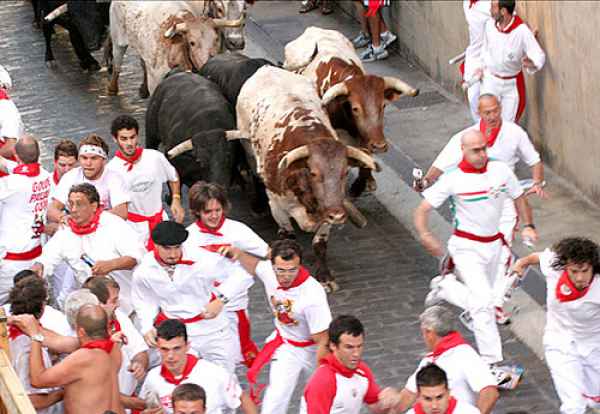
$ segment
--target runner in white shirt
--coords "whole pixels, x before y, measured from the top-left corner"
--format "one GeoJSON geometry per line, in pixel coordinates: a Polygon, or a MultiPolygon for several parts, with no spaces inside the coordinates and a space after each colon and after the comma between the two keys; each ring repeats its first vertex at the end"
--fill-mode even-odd
{"type": "MultiPolygon", "coordinates": [[[[544,181],[544,167],[539,154],[535,149],[525,131],[518,125],[510,121],[502,120],[501,115],[501,105],[496,97],[488,94],[480,95],[478,111],[483,116],[478,123],[454,135],[436,158],[424,178],[425,183],[433,183],[446,171],[457,167],[462,158],[461,137],[467,131],[480,131],[487,138],[487,149],[488,157],[504,162],[514,171],[518,161],[522,161],[531,168],[534,185],[526,194],[536,193],[541,197],[546,197],[543,189],[544,181]]],[[[495,295],[494,304],[498,323],[508,323],[510,316],[503,309],[505,293],[505,277],[507,269],[506,263],[510,260],[511,254],[510,249],[503,249],[495,279],[494,291],[495,295]]],[[[508,245],[512,246],[517,220],[517,216],[513,200],[507,199],[502,212],[499,229],[508,245]]],[[[529,203],[525,200],[527,207],[530,211],[529,203]]]]}
{"type": "Polygon", "coordinates": [[[378,405],[380,389],[370,369],[362,360],[362,355],[364,348],[364,327],[358,319],[352,316],[342,315],[332,321],[328,330],[330,354],[320,361],[320,365],[310,379],[304,391],[300,412],[302,414],[359,414],[363,404],[367,404],[371,412],[380,413],[388,411],[378,405]]]}
{"type": "MultiPolygon", "coordinates": [[[[194,251],[200,249],[215,252],[221,247],[234,246],[246,252],[261,258],[267,257],[269,248],[266,242],[244,223],[227,218],[226,216],[230,209],[230,203],[227,197],[225,189],[219,185],[200,181],[194,184],[189,190],[188,194],[190,214],[198,220],[187,227],[189,236],[183,246],[186,251],[194,251]]],[[[259,351],[251,336],[250,321],[247,314],[248,300],[248,289],[228,302],[225,306],[226,315],[231,321],[230,325],[235,338],[239,338],[236,344],[236,362],[243,362],[249,368],[259,351]]],[[[218,280],[217,285],[224,281],[218,280]]]]}
{"type": "MultiPolygon", "coordinates": [[[[18,376],[32,404],[38,414],[62,414],[63,389],[59,388],[36,388],[31,385],[29,356],[31,352],[31,339],[15,326],[9,325],[9,347],[11,358],[11,364],[18,376]]],[[[45,310],[45,304],[48,292],[44,281],[37,277],[30,276],[20,280],[10,291],[10,310],[13,315],[29,314],[41,321],[41,317],[45,310]]],[[[42,357],[44,366],[48,368],[52,366],[50,357],[47,348],[42,348],[42,357]]]]}
{"type": "Polygon", "coordinates": [[[202,387],[196,384],[181,384],[174,389],[171,396],[172,400],[173,409],[176,414],[204,414],[206,411],[206,392],[202,387]]]}
{"type": "Polygon", "coordinates": [[[472,405],[461,400],[457,400],[450,392],[448,385],[448,379],[444,370],[434,364],[429,364],[418,371],[416,375],[416,380],[418,400],[414,407],[407,414],[480,414],[481,412],[472,405]]]}
{"type": "Polygon", "coordinates": [[[16,273],[31,266],[36,258],[42,254],[41,236],[43,231],[43,219],[47,211],[50,188],[50,174],[41,167],[38,161],[39,157],[39,146],[37,140],[30,136],[23,136],[15,146],[15,152],[20,164],[11,173],[0,178],[0,258],[0,303],[6,303],[9,291],[13,284],[13,278],[16,273]]]}
{"type": "Polygon", "coordinates": [[[600,258],[597,244],[588,239],[580,238],[567,238],[558,242],[550,249],[519,259],[512,269],[523,276],[527,267],[538,263],[542,272],[546,279],[547,290],[546,303],[547,307],[545,332],[543,340],[546,360],[550,369],[556,390],[561,402],[560,413],[565,414],[585,414],[587,407],[600,408],[600,258]]]}
{"type": "Polygon", "coordinates": [[[119,149],[112,160],[107,164],[107,168],[118,172],[125,180],[131,198],[128,207],[128,221],[148,245],[148,249],[152,250],[150,234],[155,225],[168,218],[162,207],[162,192],[164,183],[168,183],[170,189],[172,200],[170,208],[176,222],[183,222],[185,212],[181,204],[180,182],[177,172],[161,152],[151,149],[145,149],[139,146],[138,138],[139,124],[132,116],[122,115],[113,120],[111,127],[112,136],[119,149]]]}
{"type": "Polygon", "coordinates": [[[138,385],[147,373],[149,362],[148,347],[139,331],[135,327],[131,319],[119,309],[119,294],[120,288],[117,282],[109,278],[97,277],[92,277],[85,282],[82,287],[88,290],[98,298],[100,305],[108,314],[109,334],[121,333],[127,338],[121,347],[122,359],[119,375],[119,388],[121,395],[121,402],[126,409],[142,410],[144,407],[135,404],[136,400],[132,398],[138,385]]]}
{"type": "Polygon", "coordinates": [[[172,221],[165,221],[158,224],[151,234],[156,249],[146,254],[134,272],[133,301],[141,326],[141,330],[148,345],[156,346],[156,327],[163,319],[176,318],[186,323],[192,348],[202,357],[223,367],[229,372],[235,372],[235,339],[232,334],[227,316],[221,310],[230,297],[234,297],[244,290],[253,279],[242,267],[214,253],[199,250],[184,258],[181,245],[186,240],[188,233],[184,226],[172,221]],[[225,279],[218,288],[214,288],[213,282],[225,279]]]}
{"type": "Polygon", "coordinates": [[[271,365],[268,385],[265,392],[261,410],[261,414],[286,414],[290,400],[302,372],[310,375],[316,367],[316,363],[326,356],[328,343],[328,328],[331,321],[331,313],[324,288],[301,264],[302,254],[300,245],[292,240],[278,240],[271,245],[271,261],[259,259],[232,246],[221,248],[221,253],[234,259],[238,259],[244,268],[263,282],[271,310],[274,315],[275,330],[268,338],[247,374],[253,398],[258,399],[256,385],[261,369],[271,360],[271,365]]]}
{"type": "Polygon", "coordinates": [[[491,93],[499,97],[502,104],[502,118],[515,122],[519,121],[526,105],[525,82],[522,67],[526,70],[528,74],[533,74],[542,68],[545,62],[545,54],[538,43],[532,31],[522,19],[514,13],[516,0],[493,0],[491,9],[492,19],[488,20],[485,25],[484,39],[479,67],[476,71],[482,78],[481,93],[491,93]]]}
{"type": "Polygon", "coordinates": [[[181,384],[195,384],[200,386],[206,391],[206,414],[223,414],[235,411],[239,406],[245,414],[257,413],[256,407],[247,394],[243,392],[234,374],[227,371],[220,366],[189,353],[191,345],[188,340],[185,324],[175,319],[166,319],[157,327],[157,345],[163,363],[149,372],[140,391],[140,395],[148,409],[161,407],[166,414],[173,414],[172,394],[174,389],[181,384]]]}
{"type": "Polygon", "coordinates": [[[441,306],[433,306],[428,308],[420,315],[421,329],[422,335],[427,348],[430,352],[422,359],[416,371],[408,380],[403,390],[399,392],[387,387],[381,394],[382,405],[395,407],[396,412],[403,412],[413,405],[417,399],[419,390],[418,383],[418,372],[423,368],[434,363],[446,373],[448,387],[453,397],[466,404],[474,405],[484,414],[491,413],[499,397],[496,385],[496,380],[491,374],[487,365],[472,347],[466,343],[459,332],[455,330],[455,319],[450,310],[441,306]]]}
{"type": "MultiPolygon", "coordinates": [[[[480,62],[480,56],[483,43],[484,31],[486,22],[491,19],[491,0],[463,0],[463,9],[468,26],[469,36],[469,44],[466,49],[464,62],[460,66],[460,71],[464,82],[468,83],[473,77],[480,62]]],[[[479,94],[480,94],[480,82],[474,82],[467,90],[467,98],[472,117],[475,122],[479,121],[479,114],[477,110],[479,94]]]]}
{"type": "Polygon", "coordinates": [[[90,276],[110,276],[119,283],[121,290],[121,309],[129,316],[133,310],[131,299],[132,269],[140,262],[144,252],[144,247],[138,236],[123,219],[99,208],[99,195],[94,186],[87,183],[72,186],[68,198],[70,213],[67,226],[61,228],[44,247],[43,253],[31,269],[48,277],[52,275],[58,264],[65,262],[73,269],[79,286],[90,276]]]}
{"type": "MultiPolygon", "coordinates": [[[[479,131],[467,131],[462,138],[463,159],[456,169],[444,173],[440,180],[423,192],[424,199],[414,213],[415,225],[423,246],[434,256],[440,258],[445,254],[440,242],[428,229],[428,214],[434,208],[438,208],[450,197],[454,214],[454,233],[448,242],[448,251],[454,262],[462,283],[449,275],[434,283],[432,292],[437,299],[427,297],[430,304],[443,299],[470,312],[478,349],[484,360],[492,365],[503,360],[501,339],[496,325],[492,289],[502,247],[507,244],[498,230],[504,204],[507,198],[515,200],[516,208],[526,224],[531,224],[530,212],[524,207],[524,194],[515,175],[507,165],[501,162],[489,160],[486,153],[487,143],[485,137],[479,131]]],[[[522,236],[537,240],[537,234],[532,227],[524,227],[522,236]]]]}
{"type": "Polygon", "coordinates": [[[8,73],[3,66],[0,65],[0,156],[16,161],[14,157],[14,147],[18,138],[20,138],[25,132],[19,111],[14,103],[8,94],[9,90],[12,89],[12,81],[8,73]]]}
{"type": "Polygon", "coordinates": [[[73,169],[62,177],[53,195],[48,211],[48,221],[65,224],[68,220],[68,211],[64,211],[67,204],[70,188],[75,184],[88,183],[94,185],[100,196],[100,203],[104,210],[108,210],[125,220],[127,216],[127,208],[130,198],[124,179],[119,173],[106,168],[108,146],[101,137],[93,134],[80,141],[78,159],[80,166],[73,169]]]}

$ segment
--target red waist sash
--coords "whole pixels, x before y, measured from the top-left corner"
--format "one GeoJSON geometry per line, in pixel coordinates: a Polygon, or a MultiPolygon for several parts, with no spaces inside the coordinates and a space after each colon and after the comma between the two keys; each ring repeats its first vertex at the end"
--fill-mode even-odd
{"type": "Polygon", "coordinates": [[[146,247],[148,251],[152,251],[154,248],[154,244],[152,239],[151,234],[156,225],[162,221],[163,211],[162,208],[159,212],[151,216],[146,216],[132,212],[128,212],[127,219],[132,222],[137,223],[147,222],[149,229],[149,238],[146,247]]]}
{"type": "Polygon", "coordinates": [[[23,261],[32,260],[38,257],[42,254],[42,248],[40,244],[38,246],[28,251],[19,253],[7,252],[4,258],[6,260],[23,261]]]}

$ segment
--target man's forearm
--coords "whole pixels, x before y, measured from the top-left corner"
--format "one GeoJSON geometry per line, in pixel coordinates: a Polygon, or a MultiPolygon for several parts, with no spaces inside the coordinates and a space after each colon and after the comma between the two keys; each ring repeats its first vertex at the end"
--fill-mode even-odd
{"type": "Polygon", "coordinates": [[[109,264],[110,269],[109,272],[117,270],[130,270],[134,268],[137,264],[137,260],[130,256],[123,256],[118,258],[107,261],[109,264]]]}
{"type": "Polygon", "coordinates": [[[171,195],[174,199],[178,197],[174,197],[177,195],[181,198],[181,185],[179,180],[175,181],[169,181],[168,184],[171,194],[171,195]]]}
{"type": "Polygon", "coordinates": [[[499,394],[496,387],[487,387],[480,391],[476,406],[480,410],[482,414],[490,414],[492,411],[499,397],[499,394]]]}
{"type": "Polygon", "coordinates": [[[545,180],[544,179],[544,167],[542,162],[541,161],[531,167],[532,177],[535,183],[540,183],[545,180]]]}
{"type": "Polygon", "coordinates": [[[36,410],[39,410],[47,408],[57,403],[63,399],[64,395],[64,390],[57,390],[59,391],[54,391],[47,394],[29,394],[28,396],[32,404],[36,410]]]}
{"type": "Polygon", "coordinates": [[[251,275],[256,276],[256,268],[259,262],[259,259],[245,252],[241,251],[238,257],[238,260],[241,266],[251,275]]]}
{"type": "Polygon", "coordinates": [[[416,394],[415,394],[405,388],[400,391],[400,400],[399,404],[392,408],[391,413],[403,413],[413,406],[416,400],[416,394]]]}
{"type": "Polygon", "coordinates": [[[125,220],[127,220],[128,212],[128,203],[122,203],[118,205],[112,208],[112,209],[108,211],[118,216],[125,220]]]}
{"type": "Polygon", "coordinates": [[[423,178],[427,181],[428,186],[434,183],[443,173],[443,171],[432,165],[429,169],[426,174],[423,178]]]}
{"type": "Polygon", "coordinates": [[[146,407],[145,401],[138,397],[130,396],[124,394],[120,394],[120,401],[124,408],[130,410],[141,411],[145,409],[146,407]]]}
{"type": "Polygon", "coordinates": [[[47,347],[51,351],[59,354],[63,353],[68,354],[73,352],[79,349],[80,345],[79,340],[75,337],[65,336],[58,334],[53,331],[43,328],[42,327],[44,337],[43,346],[47,347]]]}
{"type": "Polygon", "coordinates": [[[42,353],[42,345],[37,341],[31,340],[31,350],[29,359],[30,367],[30,381],[32,386],[38,388],[42,388],[46,385],[39,382],[39,380],[45,369],[43,364],[42,353]]]}
{"type": "Polygon", "coordinates": [[[522,224],[532,224],[533,222],[532,212],[531,209],[527,208],[525,195],[522,195],[515,200],[515,205],[519,216],[522,220],[522,224]]]}
{"type": "Polygon", "coordinates": [[[241,409],[244,414],[258,414],[258,410],[255,403],[254,403],[250,397],[247,392],[243,392],[240,398],[241,405],[241,409]]]}

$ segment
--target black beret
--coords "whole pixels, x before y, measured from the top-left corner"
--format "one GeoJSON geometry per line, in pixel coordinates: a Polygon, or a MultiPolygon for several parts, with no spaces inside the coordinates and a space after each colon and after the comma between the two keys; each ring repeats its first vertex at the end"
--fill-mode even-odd
{"type": "Polygon", "coordinates": [[[163,246],[171,246],[180,245],[188,238],[188,232],[183,225],[172,221],[163,221],[158,224],[155,227],[152,231],[151,236],[154,243],[163,246]]]}

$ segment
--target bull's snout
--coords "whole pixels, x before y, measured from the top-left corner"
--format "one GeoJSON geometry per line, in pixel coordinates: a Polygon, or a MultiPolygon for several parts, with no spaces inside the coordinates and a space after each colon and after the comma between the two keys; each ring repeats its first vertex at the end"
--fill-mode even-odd
{"type": "Polygon", "coordinates": [[[384,141],[385,142],[375,142],[369,143],[369,148],[370,152],[375,153],[381,153],[386,152],[388,148],[388,144],[384,141]]]}
{"type": "Polygon", "coordinates": [[[346,213],[345,209],[341,208],[336,208],[332,209],[328,209],[326,216],[328,222],[332,224],[341,224],[345,221],[346,217],[346,213]]]}
{"type": "Polygon", "coordinates": [[[225,45],[226,49],[233,51],[236,50],[240,50],[244,49],[245,45],[245,40],[243,36],[230,35],[225,38],[225,45]]]}

